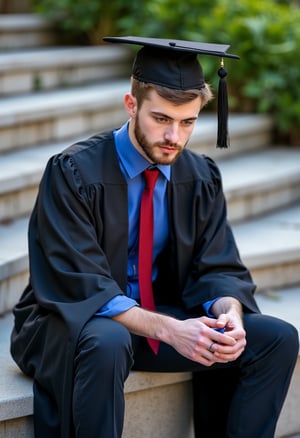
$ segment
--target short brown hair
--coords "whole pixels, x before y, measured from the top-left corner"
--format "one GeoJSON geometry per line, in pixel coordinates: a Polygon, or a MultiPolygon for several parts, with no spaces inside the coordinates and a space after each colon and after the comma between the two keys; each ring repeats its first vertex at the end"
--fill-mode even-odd
{"type": "Polygon", "coordinates": [[[199,97],[201,98],[201,108],[207,104],[213,97],[211,90],[209,85],[205,83],[204,87],[200,89],[183,90],[173,89],[165,87],[158,85],[147,83],[139,81],[132,77],[131,80],[131,91],[133,96],[137,99],[137,104],[139,108],[145,99],[147,99],[149,94],[152,89],[154,89],[160,97],[169,101],[176,105],[179,105],[187,103],[199,97]]]}

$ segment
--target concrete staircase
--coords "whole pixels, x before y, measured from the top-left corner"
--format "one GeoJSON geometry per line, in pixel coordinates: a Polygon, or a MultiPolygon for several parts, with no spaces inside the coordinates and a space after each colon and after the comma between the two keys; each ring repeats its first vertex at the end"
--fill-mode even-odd
{"type": "MultiPolygon", "coordinates": [[[[54,46],[54,35],[48,22],[35,15],[0,16],[0,266],[0,438],[32,438],[32,381],[21,374],[9,356],[9,337],[12,325],[11,309],[18,299],[28,277],[27,240],[27,222],[37,191],[39,181],[48,157],[75,141],[100,130],[119,125],[127,118],[122,106],[122,96],[129,86],[127,77],[129,53],[124,48],[111,46],[99,48],[78,47],[66,48],[54,46]]],[[[243,259],[250,269],[258,288],[257,297],[263,311],[291,321],[300,330],[298,311],[300,304],[300,148],[270,147],[272,124],[270,118],[253,115],[230,115],[231,146],[229,150],[215,150],[216,119],[204,113],[200,118],[189,146],[193,150],[212,156],[219,164],[223,174],[224,187],[228,203],[228,212],[243,259]]],[[[190,384],[191,374],[132,373],[126,383],[126,412],[124,438],[156,437],[163,438],[192,438],[190,384]],[[156,420],[150,424],[150,416],[156,420]]],[[[298,413],[300,395],[300,358],[277,429],[276,438],[280,438],[300,432],[300,419],[298,413]]]]}

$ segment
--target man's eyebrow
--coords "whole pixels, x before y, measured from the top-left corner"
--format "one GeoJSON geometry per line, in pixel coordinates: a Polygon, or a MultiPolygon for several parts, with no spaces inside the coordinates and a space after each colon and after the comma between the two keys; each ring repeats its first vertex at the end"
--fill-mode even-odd
{"type": "Polygon", "coordinates": [[[170,120],[172,120],[174,119],[164,113],[162,113],[158,111],[153,110],[150,112],[154,115],[166,118],[170,120]]]}
{"type": "MultiPolygon", "coordinates": [[[[158,116],[165,118],[169,120],[176,120],[171,117],[165,114],[158,111],[152,110],[154,111],[151,111],[152,114],[158,116]]],[[[198,116],[193,116],[189,117],[185,118],[187,119],[183,119],[180,121],[193,121],[198,119],[198,116]]]]}

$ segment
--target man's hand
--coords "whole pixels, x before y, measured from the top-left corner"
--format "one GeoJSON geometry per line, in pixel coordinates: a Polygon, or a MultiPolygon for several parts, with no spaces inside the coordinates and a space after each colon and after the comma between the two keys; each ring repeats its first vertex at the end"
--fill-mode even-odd
{"type": "Polygon", "coordinates": [[[218,328],[217,320],[212,318],[204,317],[193,318],[182,321],[177,321],[166,340],[172,346],[182,355],[192,360],[200,363],[206,366],[210,366],[215,363],[226,363],[235,359],[236,352],[239,351],[238,343],[234,337],[230,334],[218,332],[215,328],[218,328]]]}
{"type": "Polygon", "coordinates": [[[242,310],[240,304],[234,299],[228,298],[222,298],[214,304],[212,311],[217,315],[216,319],[207,317],[191,318],[183,321],[161,314],[148,311],[138,307],[134,307],[123,313],[113,318],[126,326],[130,332],[143,336],[150,337],[168,343],[182,355],[187,358],[202,364],[206,366],[210,366],[215,363],[226,363],[234,360],[238,358],[244,349],[246,344],[245,333],[242,322],[242,310]],[[217,328],[224,328],[224,333],[217,332],[217,328]]]}
{"type": "Polygon", "coordinates": [[[246,333],[243,326],[243,319],[242,306],[236,299],[229,297],[224,297],[216,301],[212,307],[212,311],[216,316],[216,327],[223,328],[225,334],[232,337],[235,341],[235,345],[231,346],[223,344],[222,339],[217,345],[213,345],[214,353],[217,360],[232,361],[236,360],[241,355],[245,348],[246,344],[246,333]]]}

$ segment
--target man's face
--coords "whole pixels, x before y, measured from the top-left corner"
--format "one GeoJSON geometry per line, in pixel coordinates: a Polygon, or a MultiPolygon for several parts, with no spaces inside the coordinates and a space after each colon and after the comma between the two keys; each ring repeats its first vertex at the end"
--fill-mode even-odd
{"type": "Polygon", "coordinates": [[[139,152],[152,163],[166,165],[171,164],[179,157],[187,143],[191,135],[201,107],[201,97],[197,98],[190,102],[180,105],[175,105],[164,99],[159,96],[153,89],[149,94],[149,98],[144,101],[141,107],[138,111],[133,121],[133,143],[139,152]]]}

